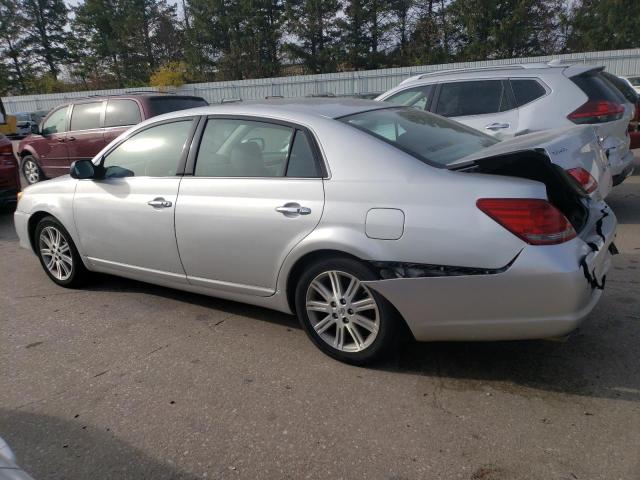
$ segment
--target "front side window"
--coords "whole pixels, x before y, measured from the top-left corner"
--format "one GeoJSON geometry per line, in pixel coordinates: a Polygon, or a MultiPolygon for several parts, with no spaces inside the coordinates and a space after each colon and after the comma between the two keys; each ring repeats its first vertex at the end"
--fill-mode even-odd
{"type": "Polygon", "coordinates": [[[410,106],[422,110],[426,109],[429,95],[433,87],[430,85],[418,87],[404,90],[393,95],[383,101],[402,106],[410,106]]]}
{"type": "Polygon", "coordinates": [[[103,103],[101,102],[93,102],[91,103],[77,104],[73,106],[70,129],[72,131],[100,128],[100,118],[102,113],[103,103]]]}
{"type": "Polygon", "coordinates": [[[505,111],[511,108],[509,102],[504,83],[499,80],[488,80],[486,81],[473,81],[449,83],[442,84],[438,98],[435,112],[446,117],[457,117],[474,115],[489,114],[505,111]]]}
{"type": "Polygon", "coordinates": [[[209,119],[205,128],[196,160],[195,175],[205,177],[284,177],[294,131],[291,127],[257,121],[234,119],[209,119]]]}
{"type": "Polygon", "coordinates": [[[51,134],[64,133],[66,130],[66,122],[68,106],[67,108],[66,106],[53,112],[45,122],[44,121],[42,134],[46,136],[51,134]]]}
{"type": "Polygon", "coordinates": [[[414,156],[423,162],[437,166],[445,166],[475,152],[495,144],[498,140],[461,124],[457,122],[451,121],[430,113],[406,107],[397,107],[364,112],[341,118],[340,120],[361,130],[385,141],[414,156]]]}
{"type": "Polygon", "coordinates": [[[106,170],[105,177],[117,177],[142,176],[161,177],[175,176],[187,142],[193,121],[189,119],[153,126],[133,135],[118,146],[106,156],[103,165],[106,170]]]}
{"type": "Polygon", "coordinates": [[[141,120],[140,110],[137,103],[133,100],[119,99],[110,99],[107,104],[105,119],[105,127],[128,126],[138,124],[141,120]]]}

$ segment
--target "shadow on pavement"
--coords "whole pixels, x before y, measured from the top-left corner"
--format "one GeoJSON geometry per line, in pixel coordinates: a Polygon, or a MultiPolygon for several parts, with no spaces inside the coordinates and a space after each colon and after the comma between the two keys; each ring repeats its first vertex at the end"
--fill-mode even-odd
{"type": "Polygon", "coordinates": [[[37,480],[54,479],[76,480],[99,479],[103,480],[112,479],[195,480],[199,477],[180,471],[175,467],[152,458],[140,450],[119,440],[112,432],[84,424],[81,418],[71,421],[43,415],[0,409],[0,434],[15,452],[20,466],[37,480]]]}

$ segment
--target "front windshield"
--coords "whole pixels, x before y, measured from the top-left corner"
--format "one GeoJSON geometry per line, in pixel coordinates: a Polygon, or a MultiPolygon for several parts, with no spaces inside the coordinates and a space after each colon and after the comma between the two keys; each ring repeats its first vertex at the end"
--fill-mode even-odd
{"type": "Polygon", "coordinates": [[[444,167],[466,156],[495,144],[498,140],[461,124],[434,114],[408,107],[398,107],[368,111],[340,118],[344,122],[385,141],[414,156],[425,163],[435,166],[444,167]]]}

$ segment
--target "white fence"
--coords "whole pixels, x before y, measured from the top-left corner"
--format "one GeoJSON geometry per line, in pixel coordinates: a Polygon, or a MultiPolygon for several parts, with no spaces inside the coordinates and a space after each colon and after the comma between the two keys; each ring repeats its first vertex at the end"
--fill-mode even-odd
{"type": "MultiPolygon", "coordinates": [[[[609,71],[618,75],[640,75],[640,49],[622,50],[506,59],[383,69],[377,70],[283,77],[191,84],[185,85],[177,89],[176,93],[201,96],[211,103],[219,103],[226,99],[240,99],[245,100],[260,99],[270,96],[297,97],[330,93],[338,96],[385,92],[409,76],[439,70],[457,68],[468,68],[503,64],[547,62],[553,59],[560,59],[567,62],[603,65],[609,71]]],[[[6,97],[2,99],[6,109],[9,113],[28,112],[50,109],[73,98],[95,95],[112,95],[135,91],[156,90],[149,87],[134,88],[6,97]]]]}

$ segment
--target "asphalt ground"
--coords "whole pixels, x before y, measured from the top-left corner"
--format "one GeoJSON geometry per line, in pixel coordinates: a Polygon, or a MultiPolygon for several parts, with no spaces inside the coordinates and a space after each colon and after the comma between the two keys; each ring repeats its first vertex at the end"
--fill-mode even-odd
{"type": "Polygon", "coordinates": [[[323,355],[309,341],[293,317],[259,308],[101,275],[89,289],[67,290],[54,285],[44,274],[34,254],[18,247],[11,214],[0,215],[0,435],[15,449],[20,465],[37,479],[224,479],[283,478],[532,480],[537,479],[640,480],[640,175],[615,188],[608,201],[619,218],[618,248],[602,299],[584,325],[564,342],[540,341],[481,343],[405,343],[395,357],[371,369],[343,365],[323,355]]]}

